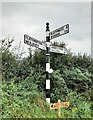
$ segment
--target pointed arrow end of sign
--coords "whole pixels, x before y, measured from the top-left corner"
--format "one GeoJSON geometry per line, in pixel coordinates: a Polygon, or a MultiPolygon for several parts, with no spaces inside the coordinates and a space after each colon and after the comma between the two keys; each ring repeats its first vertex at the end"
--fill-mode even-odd
{"type": "Polygon", "coordinates": [[[53,105],[50,106],[53,107],[53,105]]]}

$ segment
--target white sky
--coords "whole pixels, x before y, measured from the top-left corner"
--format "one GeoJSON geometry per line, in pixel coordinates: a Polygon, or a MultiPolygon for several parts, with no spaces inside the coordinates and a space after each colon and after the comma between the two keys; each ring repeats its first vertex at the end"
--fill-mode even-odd
{"type": "Polygon", "coordinates": [[[71,50],[72,52],[77,54],[78,52],[83,53],[91,54],[91,3],[86,0],[86,2],[55,2],[55,1],[50,3],[50,2],[26,2],[5,2],[8,0],[3,0],[2,5],[2,37],[13,37],[15,38],[15,42],[14,45],[18,45],[19,41],[22,41],[22,46],[26,47],[25,48],[25,51],[27,51],[28,46],[23,43],[24,42],[23,37],[24,34],[27,34],[37,39],[41,40],[45,40],[45,25],[47,21],[50,23],[50,29],[51,31],[64,25],[68,23],[70,28],[70,32],[68,34],[61,36],[56,39],[52,40],[53,41],[63,41],[67,44],[67,48],[71,48],[71,50]]]}

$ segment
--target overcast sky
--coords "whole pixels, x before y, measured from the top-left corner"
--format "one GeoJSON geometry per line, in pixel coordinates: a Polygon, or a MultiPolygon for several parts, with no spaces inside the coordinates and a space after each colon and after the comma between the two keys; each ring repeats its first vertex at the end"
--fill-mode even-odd
{"type": "Polygon", "coordinates": [[[66,24],[70,24],[69,25],[70,30],[68,34],[61,36],[51,41],[63,41],[67,44],[67,48],[71,49],[72,52],[77,54],[78,52],[83,53],[91,54],[91,3],[89,2],[63,2],[57,3],[59,2],[53,3],[55,2],[47,3],[41,3],[23,2],[3,2],[2,5],[2,17],[3,25],[2,29],[3,37],[13,37],[15,38],[15,42],[14,45],[18,45],[19,41],[22,41],[22,46],[24,46],[26,51],[27,51],[28,46],[26,45],[24,45],[23,35],[26,34],[35,38],[39,40],[45,40],[45,27],[46,22],[49,22],[50,24],[50,29],[51,31],[62,26],[66,24]]]}

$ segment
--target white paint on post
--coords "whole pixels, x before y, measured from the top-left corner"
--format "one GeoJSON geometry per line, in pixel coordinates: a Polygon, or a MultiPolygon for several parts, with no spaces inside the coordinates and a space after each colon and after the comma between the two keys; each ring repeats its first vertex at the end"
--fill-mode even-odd
{"type": "Polygon", "coordinates": [[[51,31],[47,31],[46,34],[46,36],[49,36],[50,32],[51,31]]]}
{"type": "Polygon", "coordinates": [[[51,54],[46,54],[48,56],[51,54]]]}
{"type": "Polygon", "coordinates": [[[46,80],[46,89],[50,89],[50,80],[46,80]]]}
{"type": "Polygon", "coordinates": [[[48,70],[48,73],[52,73],[53,71],[52,67],[51,69],[48,70]]]}
{"type": "Polygon", "coordinates": [[[50,102],[50,98],[46,98],[46,100],[49,104],[50,102]]]}
{"type": "Polygon", "coordinates": [[[50,42],[46,42],[46,46],[49,47],[50,47],[50,42]]]}
{"type": "Polygon", "coordinates": [[[50,69],[50,63],[46,63],[46,71],[48,72],[50,69]]]}

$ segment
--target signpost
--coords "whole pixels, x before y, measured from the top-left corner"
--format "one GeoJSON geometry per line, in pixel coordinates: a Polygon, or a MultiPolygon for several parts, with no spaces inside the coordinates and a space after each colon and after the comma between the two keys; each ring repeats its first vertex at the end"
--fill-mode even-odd
{"type": "MultiPolygon", "coordinates": [[[[43,42],[36,39],[32,37],[29,37],[31,36],[25,34],[24,37],[24,43],[31,46],[35,47],[42,50],[46,51],[46,98],[47,102],[51,103],[50,102],[50,73],[54,72],[52,71],[54,70],[50,68],[50,54],[51,52],[55,53],[66,54],[65,48],[64,50],[63,48],[56,46],[52,46],[50,42],[50,40],[56,38],[60,36],[68,33],[69,31],[69,24],[67,24],[55,30],[50,32],[49,25],[49,23],[46,23],[46,42],[43,42]]],[[[59,109],[60,112],[60,108],[66,107],[69,106],[69,102],[66,102],[60,103],[60,99],[58,102],[59,103],[50,104],[50,109],[59,109]]],[[[59,115],[60,117],[60,113],[59,111],[59,115]]]]}
{"type": "Polygon", "coordinates": [[[69,107],[69,102],[60,102],[60,98],[58,101],[58,103],[56,103],[50,104],[50,110],[57,109],[58,109],[58,117],[60,117],[60,109],[62,108],[69,107]]]}

